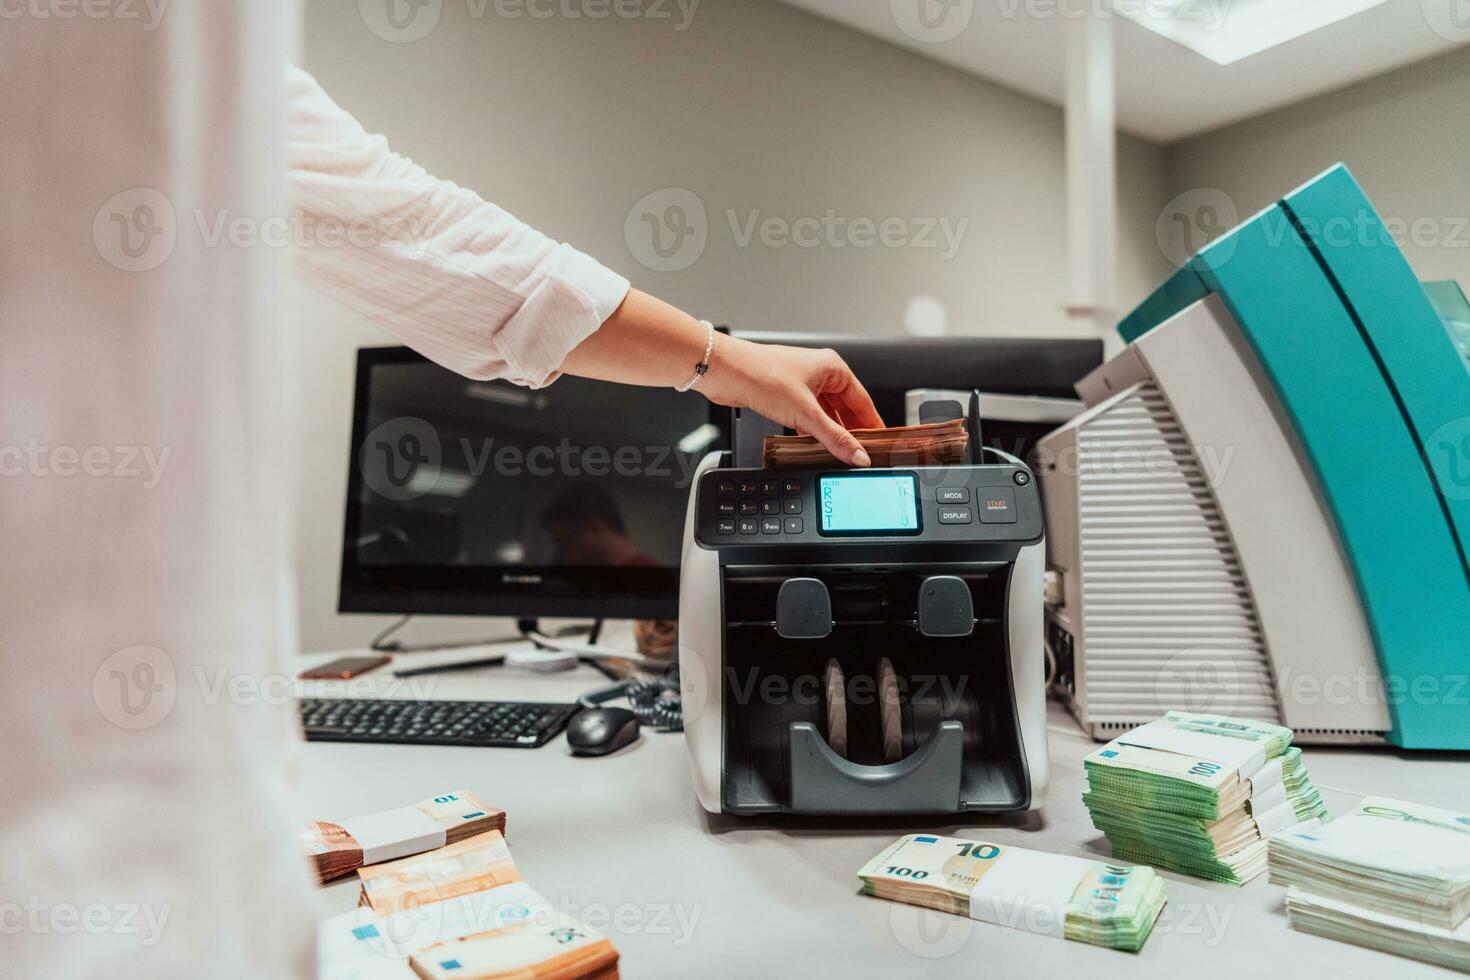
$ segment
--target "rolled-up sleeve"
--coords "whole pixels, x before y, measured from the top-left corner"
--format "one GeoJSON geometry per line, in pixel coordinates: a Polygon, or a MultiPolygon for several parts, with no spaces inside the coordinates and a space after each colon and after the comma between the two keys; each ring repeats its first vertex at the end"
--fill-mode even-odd
{"type": "Polygon", "coordinates": [[[390,150],[383,136],[370,133],[334,103],[308,73],[288,68],[288,184],[304,272],[313,282],[429,358],[461,374],[478,379],[503,378],[535,388],[552,382],[567,354],[612,315],[628,293],[628,281],[572,247],[548,238],[473,192],[428,174],[423,168],[390,150]]]}

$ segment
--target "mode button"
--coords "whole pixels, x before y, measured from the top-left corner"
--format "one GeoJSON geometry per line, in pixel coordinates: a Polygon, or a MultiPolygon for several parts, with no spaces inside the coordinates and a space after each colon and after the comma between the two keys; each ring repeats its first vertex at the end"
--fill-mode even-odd
{"type": "Polygon", "coordinates": [[[964,504],[969,502],[968,488],[959,488],[938,488],[936,495],[937,502],[943,504],[964,504]]]}

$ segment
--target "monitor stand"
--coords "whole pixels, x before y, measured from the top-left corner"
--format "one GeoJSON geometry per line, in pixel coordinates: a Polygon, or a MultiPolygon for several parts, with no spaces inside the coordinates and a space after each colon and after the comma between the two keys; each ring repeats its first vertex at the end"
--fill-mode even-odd
{"type": "MultiPolygon", "coordinates": [[[[403,616],[380,633],[370,644],[370,649],[376,652],[403,653],[444,650],[530,641],[539,648],[546,649],[546,644],[536,638],[541,635],[538,618],[524,617],[517,621],[518,635],[511,637],[407,645],[389,638],[410,621],[412,613],[403,616]]],[[[600,637],[604,620],[597,618],[590,625],[566,627],[552,635],[556,638],[561,638],[587,635],[587,645],[595,645],[600,637]]]]}

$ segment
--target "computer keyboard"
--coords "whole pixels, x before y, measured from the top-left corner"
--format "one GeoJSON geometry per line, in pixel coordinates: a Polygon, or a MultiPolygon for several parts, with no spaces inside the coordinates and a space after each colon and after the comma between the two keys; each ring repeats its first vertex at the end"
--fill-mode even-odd
{"type": "Polygon", "coordinates": [[[539,747],[557,735],[579,707],[575,704],[532,702],[504,702],[301,698],[300,712],[307,740],[529,748],[539,747]]]}

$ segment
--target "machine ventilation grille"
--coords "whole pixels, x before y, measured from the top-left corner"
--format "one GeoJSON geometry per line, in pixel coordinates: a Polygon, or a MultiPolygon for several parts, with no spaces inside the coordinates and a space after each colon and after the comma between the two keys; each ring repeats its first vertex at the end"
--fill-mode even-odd
{"type": "MultiPolygon", "coordinates": [[[[1314,745],[1370,745],[1387,744],[1387,733],[1380,730],[1335,728],[1299,728],[1294,730],[1294,740],[1295,744],[1314,745]]],[[[1136,726],[1131,722],[1096,722],[1089,726],[1090,735],[1096,740],[1111,740],[1136,726]]]]}
{"type": "Polygon", "coordinates": [[[1281,714],[1262,632],[1239,561],[1212,492],[1211,473],[1191,449],[1159,388],[1147,381],[1080,429],[1077,438],[1079,516],[1086,644],[1084,676],[1087,721],[1094,726],[1142,724],[1173,708],[1280,720],[1281,714]]]}

